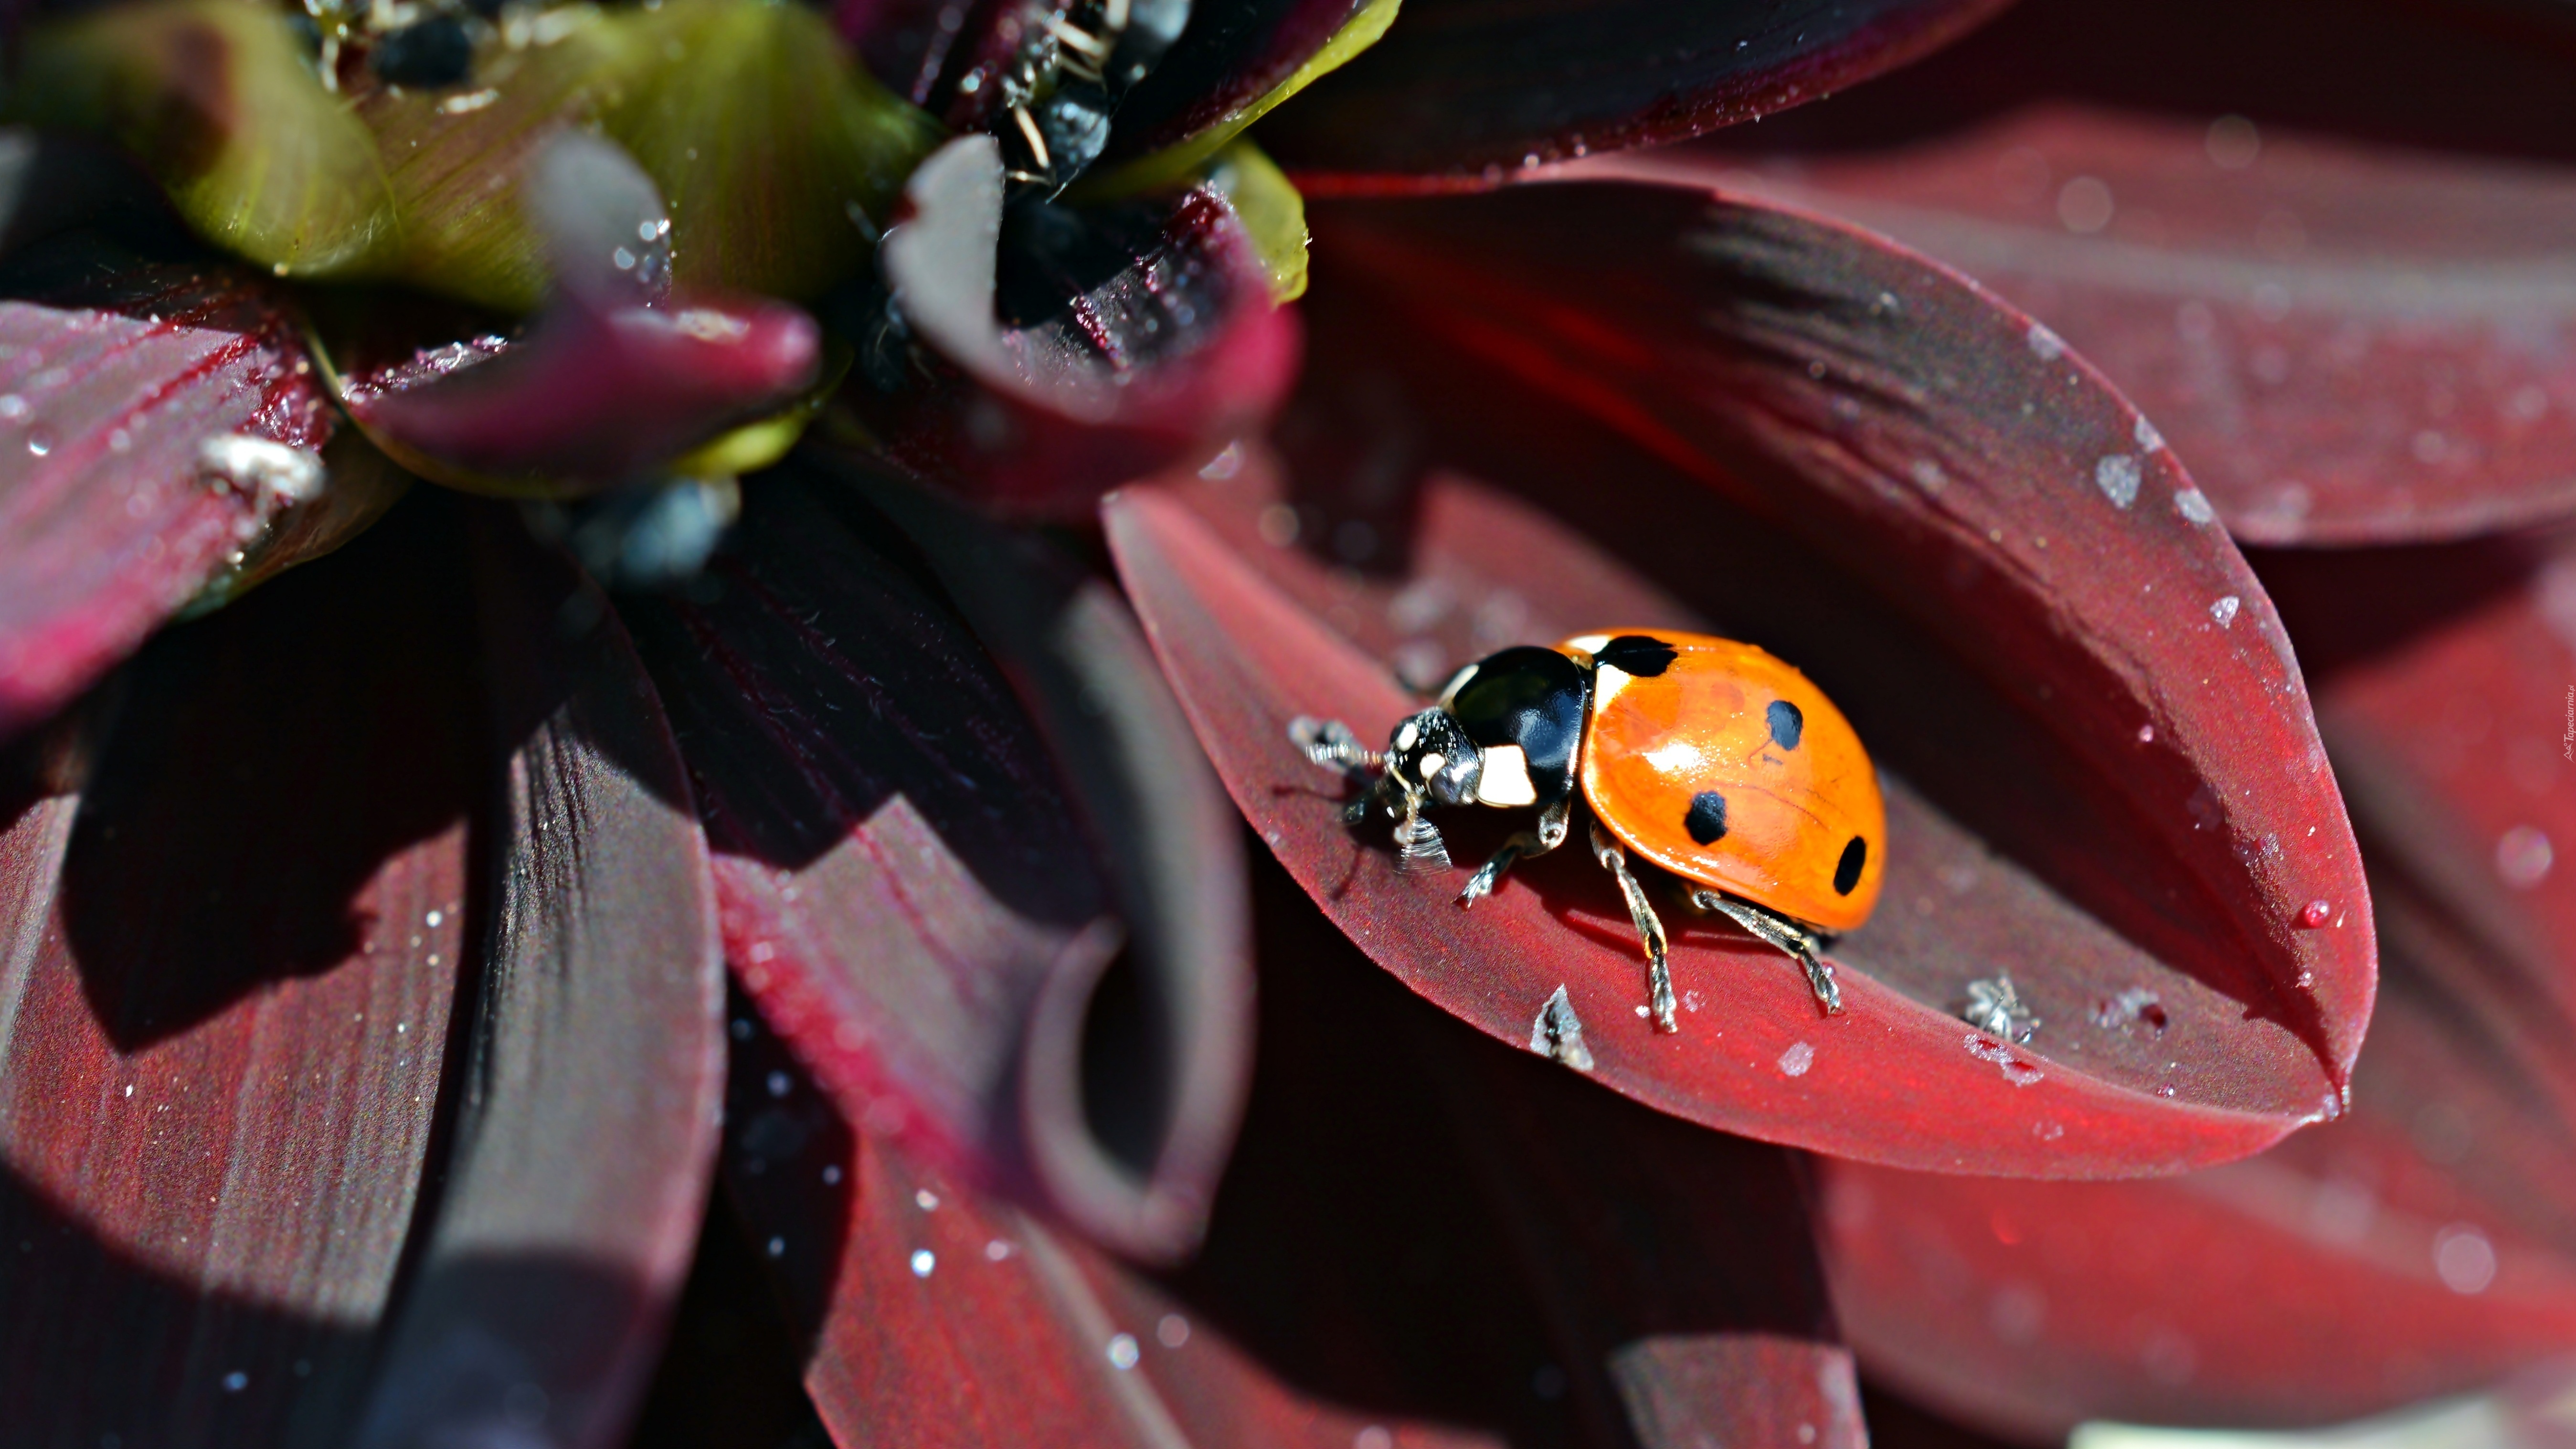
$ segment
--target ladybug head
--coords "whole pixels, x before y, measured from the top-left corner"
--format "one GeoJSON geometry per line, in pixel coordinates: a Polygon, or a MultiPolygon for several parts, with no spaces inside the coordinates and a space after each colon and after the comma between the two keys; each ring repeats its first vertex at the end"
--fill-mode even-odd
{"type": "Polygon", "coordinates": [[[1458,720],[1443,709],[1432,707],[1406,719],[1395,728],[1386,757],[1387,774],[1407,796],[1419,796],[1425,804],[1451,806],[1473,803],[1481,773],[1481,753],[1458,720]]]}

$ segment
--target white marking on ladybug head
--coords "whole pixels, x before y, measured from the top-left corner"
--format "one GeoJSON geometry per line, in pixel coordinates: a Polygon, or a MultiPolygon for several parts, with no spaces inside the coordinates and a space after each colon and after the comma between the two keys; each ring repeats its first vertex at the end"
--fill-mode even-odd
{"type": "Polygon", "coordinates": [[[1437,752],[1430,752],[1421,757],[1418,767],[1420,774],[1426,781],[1439,773],[1447,762],[1446,757],[1437,752]]]}
{"type": "Polygon", "coordinates": [[[1394,740],[1396,751],[1408,751],[1414,747],[1419,738],[1419,727],[1413,719],[1407,719],[1400,726],[1394,740]]]}
{"type": "Polygon", "coordinates": [[[1597,655],[1608,643],[1610,636],[1606,634],[1589,634],[1568,640],[1566,644],[1567,648],[1579,651],[1587,655],[1597,655]]]}
{"type": "Polygon", "coordinates": [[[1480,753],[1482,769],[1476,792],[1479,803],[1497,807],[1529,806],[1536,803],[1536,792],[1528,772],[1525,752],[1519,745],[1503,744],[1484,748],[1480,753]]]}
{"type": "Polygon", "coordinates": [[[1629,674],[1613,666],[1599,664],[1594,671],[1594,683],[1593,704],[1595,709],[1607,704],[1631,678],[1629,674]]]}

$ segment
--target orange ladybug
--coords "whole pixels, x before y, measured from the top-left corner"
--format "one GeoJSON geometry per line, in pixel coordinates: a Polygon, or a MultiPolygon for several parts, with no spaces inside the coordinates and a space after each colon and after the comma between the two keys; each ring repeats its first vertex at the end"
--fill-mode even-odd
{"type": "Polygon", "coordinates": [[[1393,819],[1403,869],[1447,869],[1450,858],[1425,808],[1475,804],[1537,811],[1533,828],[1515,835],[1469,879],[1458,901],[1472,907],[1516,861],[1553,851],[1567,836],[1577,791],[1590,810],[1593,854],[1618,882],[1650,963],[1649,1000],[1658,1030],[1677,1030],[1663,927],[1627,857],[1631,851],[1683,881],[1692,908],[1722,914],[1799,961],[1823,1010],[1840,1012],[1840,990],[1822,954],[1824,936],[1854,929],[1868,919],[1883,882],[1886,817],[1874,770],[1854,730],[1827,697],[1795,669],[1751,644],[1703,635],[1660,630],[1579,635],[1551,649],[1517,645],[1465,667],[1447,683],[1435,705],[1400,722],[1385,753],[1367,750],[1345,724],[1297,719],[1290,734],[1314,762],[1369,776],[1369,786],[1345,814],[1355,824],[1380,807],[1393,819]]]}

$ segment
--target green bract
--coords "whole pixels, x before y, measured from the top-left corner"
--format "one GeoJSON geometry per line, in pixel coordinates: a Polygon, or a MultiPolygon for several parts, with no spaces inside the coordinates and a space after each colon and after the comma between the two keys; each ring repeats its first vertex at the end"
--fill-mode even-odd
{"type": "Polygon", "coordinates": [[[188,222],[211,240],[282,274],[322,279],[399,281],[483,305],[524,312],[541,300],[547,278],[542,249],[518,203],[518,167],[541,137],[561,124],[592,128],[628,149],[671,205],[675,277],[683,285],[807,299],[865,265],[874,231],[913,165],[940,139],[940,127],[856,68],[823,17],[800,7],[749,0],[682,0],[615,12],[576,5],[509,19],[480,44],[470,79],[445,91],[406,90],[366,81],[360,94],[327,86],[282,12],[256,0],[139,0],[35,30],[9,110],[28,121],[106,131],[144,160],[188,222]]]}

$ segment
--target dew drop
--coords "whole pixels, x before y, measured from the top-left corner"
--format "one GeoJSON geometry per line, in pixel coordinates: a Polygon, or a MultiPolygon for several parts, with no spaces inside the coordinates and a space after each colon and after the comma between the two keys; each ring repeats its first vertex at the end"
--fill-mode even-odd
{"type": "Polygon", "coordinates": [[[1113,1336],[1109,1341],[1106,1350],[1107,1359],[1114,1367],[1123,1371],[1133,1369],[1140,1360],[1141,1354],[1139,1345],[1134,1335],[1122,1332],[1113,1336]]]}
{"type": "Polygon", "coordinates": [[[924,1248],[913,1251],[909,1259],[909,1266],[915,1277],[927,1279],[936,1268],[936,1255],[932,1250],[924,1248]]]}
{"type": "Polygon", "coordinates": [[[29,432],[26,439],[26,447],[33,456],[42,457],[49,455],[53,449],[54,443],[51,435],[40,430],[29,432]]]}
{"type": "Polygon", "coordinates": [[[2313,929],[2324,927],[2332,918],[2333,910],[2331,902],[2322,897],[2307,902],[2301,910],[2299,918],[2301,925],[2313,929]]]}
{"type": "Polygon", "coordinates": [[[2437,1274],[2451,1291],[2466,1296],[2482,1293],[2492,1284],[2497,1272],[2498,1260],[2492,1243],[2480,1229],[2467,1223],[2455,1223],[2440,1230],[2435,1237],[2433,1257],[2437,1274]]]}

